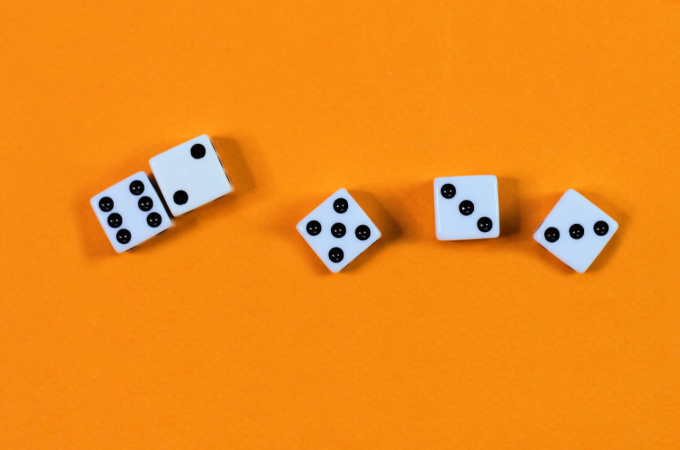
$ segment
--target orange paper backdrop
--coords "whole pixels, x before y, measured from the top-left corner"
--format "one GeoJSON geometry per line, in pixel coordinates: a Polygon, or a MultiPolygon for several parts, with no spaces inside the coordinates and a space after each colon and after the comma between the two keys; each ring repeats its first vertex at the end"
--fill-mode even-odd
{"type": "Polygon", "coordinates": [[[0,31],[1,153],[0,448],[449,449],[453,448],[670,449],[680,446],[680,308],[679,293],[680,1],[318,1],[66,2],[1,0],[0,31]],[[205,132],[212,136],[237,192],[176,220],[176,228],[129,254],[115,255],[88,203],[90,197],[136,171],[147,170],[149,157],[205,132]],[[575,274],[532,240],[533,231],[568,187],[579,191],[620,222],[620,230],[586,275],[575,274]],[[383,239],[340,274],[331,275],[294,230],[297,222],[339,187],[347,187],[384,233],[383,239]],[[435,240],[432,183],[436,176],[492,174],[499,176],[502,236],[497,240],[441,243],[435,240]]]}

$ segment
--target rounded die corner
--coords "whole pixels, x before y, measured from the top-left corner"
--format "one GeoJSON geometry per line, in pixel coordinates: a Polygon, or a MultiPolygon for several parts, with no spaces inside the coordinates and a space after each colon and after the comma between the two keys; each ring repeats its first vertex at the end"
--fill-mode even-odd
{"type": "Polygon", "coordinates": [[[159,158],[160,154],[156,155],[155,155],[149,159],[149,165],[150,169],[155,176],[154,170],[155,172],[155,167],[159,158]]]}
{"type": "Polygon", "coordinates": [[[558,201],[558,203],[564,199],[567,199],[571,197],[577,199],[590,203],[597,207],[596,205],[586,198],[586,197],[576,190],[572,188],[568,188],[562,195],[558,201]]]}
{"type": "Polygon", "coordinates": [[[444,233],[444,232],[437,229],[435,232],[436,239],[439,241],[447,241],[456,240],[449,236],[444,233]]]}
{"type": "Polygon", "coordinates": [[[129,249],[117,248],[116,246],[112,246],[117,255],[121,255],[126,253],[130,250],[129,249]]]}
{"type": "Polygon", "coordinates": [[[618,231],[620,227],[618,222],[616,220],[612,219],[611,219],[614,225],[610,238],[614,236],[618,231]]]}
{"type": "Polygon", "coordinates": [[[337,274],[341,272],[346,266],[347,265],[340,267],[336,268],[332,267],[327,264],[325,265],[332,274],[337,274]]]}

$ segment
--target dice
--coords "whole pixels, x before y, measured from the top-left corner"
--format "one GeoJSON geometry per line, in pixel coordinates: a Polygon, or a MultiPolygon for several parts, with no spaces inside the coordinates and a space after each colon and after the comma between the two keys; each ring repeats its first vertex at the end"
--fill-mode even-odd
{"type": "Polygon", "coordinates": [[[618,228],[618,223],[579,193],[570,189],[561,198],[540,226],[534,235],[535,240],[559,259],[578,273],[582,273],[586,271],[608,243],[618,228]]]}
{"type": "Polygon", "coordinates": [[[482,176],[464,176],[435,178],[434,183],[435,213],[436,235],[438,240],[459,240],[497,238],[500,234],[499,205],[498,199],[497,178],[491,174],[482,176]]]}
{"type": "Polygon", "coordinates": [[[92,197],[90,203],[111,244],[119,254],[135,247],[141,243],[165,231],[171,226],[172,222],[148,177],[144,172],[139,172],[112,186],[99,194],[92,197]]]}
{"type": "Polygon", "coordinates": [[[297,224],[297,230],[332,273],[336,273],[340,271],[381,237],[381,233],[358,204],[345,189],[340,189],[332,195],[306,217],[297,224]]]}
{"type": "Polygon", "coordinates": [[[233,190],[219,158],[208,136],[202,135],[151,158],[149,162],[156,181],[171,213],[175,216],[184,214],[229,193],[233,190]]]}

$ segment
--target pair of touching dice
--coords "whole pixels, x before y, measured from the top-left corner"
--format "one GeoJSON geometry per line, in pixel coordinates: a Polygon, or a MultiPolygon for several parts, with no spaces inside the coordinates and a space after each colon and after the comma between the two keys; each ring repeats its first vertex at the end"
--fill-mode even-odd
{"type": "Polygon", "coordinates": [[[233,189],[213,145],[208,136],[203,135],[164,152],[150,159],[150,166],[161,194],[159,195],[145,172],[138,172],[91,198],[91,205],[114,249],[120,253],[131,249],[143,242],[165,231],[172,226],[172,220],[162,201],[161,196],[173,216],[182,215],[231,192],[233,189]]]}
{"type": "MultiPolygon", "coordinates": [[[[577,272],[584,273],[616,232],[618,225],[614,220],[576,191],[568,189],[534,234],[536,241],[577,272]]],[[[500,237],[500,223],[497,178],[491,175],[477,176],[442,177],[434,180],[435,215],[436,234],[438,240],[461,240],[495,238],[500,237]]],[[[380,231],[344,188],[332,195],[297,225],[297,230],[319,257],[332,272],[338,272],[381,237],[380,231]]]]}

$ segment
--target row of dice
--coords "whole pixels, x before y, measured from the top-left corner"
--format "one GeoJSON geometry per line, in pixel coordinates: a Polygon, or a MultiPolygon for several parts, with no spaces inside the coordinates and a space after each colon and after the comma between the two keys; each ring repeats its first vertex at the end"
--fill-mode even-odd
{"type": "MultiPolygon", "coordinates": [[[[614,220],[576,191],[568,189],[534,234],[534,239],[566,264],[579,273],[585,272],[616,232],[618,225],[614,220]]],[[[500,237],[500,223],[497,178],[491,175],[475,176],[441,177],[434,180],[435,217],[436,236],[440,240],[461,240],[495,238],[500,237]]],[[[298,231],[318,256],[332,272],[338,272],[380,238],[380,231],[344,188],[332,195],[297,225],[298,231]]]]}
{"type": "MultiPolygon", "coordinates": [[[[233,190],[213,145],[208,136],[203,135],[164,152],[150,159],[150,166],[165,204],[173,216],[179,216],[227,194],[233,190]]],[[[127,251],[147,240],[162,233],[172,226],[172,220],[161,199],[145,172],[138,172],[91,198],[91,205],[114,249],[119,253],[127,251]]]]}
{"type": "MultiPolygon", "coordinates": [[[[150,165],[161,193],[171,214],[178,216],[225,195],[233,190],[217,154],[209,138],[203,135],[151,158],[150,165]]],[[[127,251],[168,229],[173,222],[145,172],[139,172],[93,197],[91,204],[114,249],[119,252],[127,251]]],[[[577,272],[585,272],[609,241],[618,228],[618,223],[574,190],[568,190],[534,234],[534,239],[577,272]]],[[[435,216],[436,233],[438,240],[458,240],[496,238],[500,236],[500,223],[497,179],[494,175],[438,178],[434,180],[435,216]]],[[[381,237],[380,231],[344,188],[332,195],[297,225],[298,231],[331,271],[337,273],[381,237]]]]}

